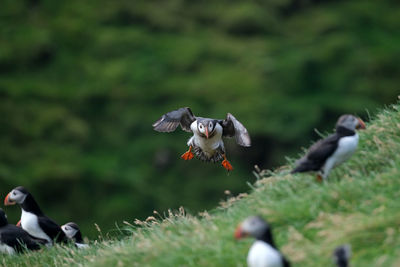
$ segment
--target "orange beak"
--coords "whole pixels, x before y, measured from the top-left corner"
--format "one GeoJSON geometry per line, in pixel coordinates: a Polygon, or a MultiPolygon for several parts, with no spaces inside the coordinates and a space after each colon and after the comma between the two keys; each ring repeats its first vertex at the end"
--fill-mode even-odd
{"type": "Polygon", "coordinates": [[[239,225],[236,229],[234,234],[234,238],[238,240],[247,236],[242,230],[241,225],[239,225]]]}
{"type": "Polygon", "coordinates": [[[366,126],[364,122],[362,121],[364,120],[358,119],[359,123],[359,125],[358,129],[366,129],[366,126]]]}
{"type": "Polygon", "coordinates": [[[6,197],[4,201],[4,205],[6,206],[10,205],[14,205],[16,203],[9,200],[10,192],[6,197]]]}
{"type": "Polygon", "coordinates": [[[209,138],[209,134],[208,127],[205,127],[205,133],[207,140],[209,138]]]}
{"type": "Polygon", "coordinates": [[[19,220],[17,224],[16,225],[16,226],[21,227],[21,220],[19,220]]]}

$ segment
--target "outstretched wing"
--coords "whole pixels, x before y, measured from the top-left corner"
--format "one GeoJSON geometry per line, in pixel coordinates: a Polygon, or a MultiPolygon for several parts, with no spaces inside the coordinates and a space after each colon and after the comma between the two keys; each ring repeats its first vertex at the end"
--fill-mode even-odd
{"type": "Polygon", "coordinates": [[[223,136],[228,137],[232,137],[234,136],[236,141],[239,145],[247,147],[251,146],[251,142],[250,137],[247,130],[232,114],[228,113],[226,119],[220,122],[223,128],[223,136]]]}
{"type": "Polygon", "coordinates": [[[336,133],[330,136],[317,142],[311,146],[309,150],[304,157],[299,160],[296,167],[292,172],[293,173],[299,172],[314,171],[318,171],[324,164],[328,157],[332,155],[336,149],[338,144],[338,139],[340,138],[336,133]]]}
{"type": "Polygon", "coordinates": [[[163,115],[160,119],[153,124],[154,131],[155,130],[161,132],[170,132],[175,131],[179,124],[181,127],[184,131],[191,132],[190,126],[192,122],[196,120],[195,116],[193,114],[190,108],[186,107],[185,108],[181,108],[177,110],[172,111],[163,115]]]}

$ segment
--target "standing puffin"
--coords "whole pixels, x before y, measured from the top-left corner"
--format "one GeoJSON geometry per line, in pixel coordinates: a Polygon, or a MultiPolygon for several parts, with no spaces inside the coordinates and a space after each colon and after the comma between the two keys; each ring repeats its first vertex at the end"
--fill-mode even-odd
{"type": "Polygon", "coordinates": [[[306,155],[299,160],[296,164],[297,165],[291,173],[314,171],[318,171],[317,180],[322,181],[327,178],[331,169],[335,167],[349,159],[355,151],[357,147],[359,139],[356,129],[365,129],[365,124],[361,119],[351,115],[342,115],[339,119],[336,125],[336,132],[324,139],[320,140],[310,147],[306,155]]]}
{"type": "Polygon", "coordinates": [[[279,251],[276,247],[273,239],[271,229],[267,222],[258,216],[251,216],[244,220],[237,228],[234,235],[235,239],[240,239],[249,235],[255,238],[256,240],[251,247],[248,253],[247,259],[247,263],[249,267],[289,267],[290,263],[285,258],[279,251]]]}
{"type": "Polygon", "coordinates": [[[87,243],[86,245],[83,240],[81,232],[78,225],[77,224],[73,222],[69,222],[61,226],[61,227],[67,238],[74,242],[76,247],[79,248],[85,248],[89,247],[87,243]]]}
{"type": "Polygon", "coordinates": [[[19,186],[12,190],[6,197],[4,201],[4,205],[10,205],[19,204],[22,210],[21,218],[20,223],[21,227],[26,231],[33,237],[46,240],[48,245],[52,244],[54,239],[57,242],[63,242],[68,241],[66,237],[60,226],[48,217],[44,215],[39,206],[31,194],[23,187],[19,186]]]}
{"type": "Polygon", "coordinates": [[[165,114],[157,121],[153,125],[155,131],[162,132],[173,132],[180,125],[183,130],[194,134],[187,143],[189,150],[180,157],[185,160],[190,160],[195,156],[199,159],[210,162],[222,162],[223,167],[229,171],[234,169],[227,159],[224,145],[222,137],[235,137],[237,143],[242,146],[247,147],[251,145],[250,137],[247,130],[232,114],[228,113],[225,120],[221,120],[194,116],[190,108],[185,107],[165,114]]]}
{"type": "Polygon", "coordinates": [[[349,265],[349,261],[351,254],[351,249],[350,245],[344,245],[336,248],[333,253],[333,259],[336,266],[341,267],[348,267],[349,265]]]}
{"type": "Polygon", "coordinates": [[[40,249],[40,245],[44,245],[46,241],[32,238],[28,233],[21,228],[14,225],[8,223],[7,217],[4,211],[0,208],[0,252],[9,254],[13,254],[17,252],[23,252],[25,248],[29,250],[36,250],[40,249]]]}

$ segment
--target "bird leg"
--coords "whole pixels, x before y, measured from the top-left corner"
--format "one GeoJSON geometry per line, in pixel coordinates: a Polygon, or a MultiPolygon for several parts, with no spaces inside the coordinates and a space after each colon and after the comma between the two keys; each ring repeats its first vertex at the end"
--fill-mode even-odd
{"type": "Polygon", "coordinates": [[[317,174],[316,181],[320,183],[322,183],[324,180],[321,174],[317,174]]]}
{"type": "Polygon", "coordinates": [[[232,165],[230,163],[227,159],[225,154],[223,154],[224,161],[223,159],[222,164],[222,166],[228,171],[232,171],[233,169],[232,165]]]}
{"type": "Polygon", "coordinates": [[[189,150],[182,155],[181,158],[185,160],[191,160],[194,156],[194,154],[190,151],[192,150],[192,146],[189,146],[189,150]]]}

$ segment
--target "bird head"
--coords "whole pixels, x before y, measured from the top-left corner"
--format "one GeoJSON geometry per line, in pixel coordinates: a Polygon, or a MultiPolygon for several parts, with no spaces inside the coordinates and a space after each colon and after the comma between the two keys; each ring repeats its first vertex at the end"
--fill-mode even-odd
{"type": "Polygon", "coordinates": [[[352,115],[351,115],[345,114],[347,115],[342,115],[338,120],[336,127],[338,127],[340,126],[348,129],[351,130],[365,129],[366,127],[364,121],[359,118],[352,115]]]}
{"type": "Polygon", "coordinates": [[[25,200],[29,193],[24,187],[20,186],[15,188],[5,197],[4,204],[5,206],[18,204],[22,204],[25,200]]]}
{"type": "Polygon", "coordinates": [[[251,236],[257,239],[259,239],[268,232],[270,232],[270,228],[267,222],[264,220],[259,216],[251,216],[247,218],[240,224],[239,224],[235,231],[234,235],[235,239],[241,239],[248,236],[251,236]]]}
{"type": "Polygon", "coordinates": [[[77,224],[73,222],[69,222],[61,226],[61,228],[65,234],[69,239],[73,239],[78,232],[80,231],[78,226],[77,224]]]}
{"type": "Polygon", "coordinates": [[[214,132],[217,121],[218,120],[208,119],[198,119],[197,127],[199,132],[205,136],[208,139],[213,133],[214,132]]]}

